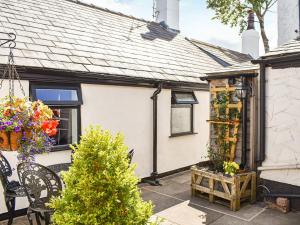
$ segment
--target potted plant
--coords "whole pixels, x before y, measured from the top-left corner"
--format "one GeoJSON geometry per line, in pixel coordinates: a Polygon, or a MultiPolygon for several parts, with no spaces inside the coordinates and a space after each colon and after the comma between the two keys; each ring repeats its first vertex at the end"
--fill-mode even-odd
{"type": "Polygon", "coordinates": [[[32,160],[35,154],[48,151],[53,143],[51,137],[56,134],[59,121],[53,119],[53,114],[51,109],[40,101],[30,101],[27,97],[21,98],[13,96],[8,96],[0,100],[0,149],[3,151],[17,151],[19,160],[23,161],[26,160],[32,160]]]}
{"type": "Polygon", "coordinates": [[[256,172],[249,172],[239,173],[239,165],[234,161],[236,157],[236,149],[238,141],[238,133],[240,125],[240,114],[242,106],[241,101],[233,100],[232,96],[236,93],[236,88],[228,85],[225,87],[211,87],[211,94],[212,98],[211,105],[211,120],[207,121],[211,123],[211,140],[208,149],[208,157],[211,163],[210,168],[204,168],[192,167],[192,194],[206,194],[208,197],[210,202],[214,202],[216,198],[228,201],[230,208],[234,211],[239,210],[240,206],[240,201],[248,199],[252,202],[255,201],[256,176],[256,172]]]}

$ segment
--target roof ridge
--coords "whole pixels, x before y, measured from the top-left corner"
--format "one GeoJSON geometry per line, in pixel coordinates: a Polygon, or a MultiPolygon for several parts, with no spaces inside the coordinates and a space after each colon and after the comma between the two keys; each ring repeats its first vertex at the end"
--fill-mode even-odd
{"type": "Polygon", "coordinates": [[[110,13],[121,16],[126,17],[132,19],[138,20],[139,21],[149,23],[153,23],[160,24],[154,21],[148,20],[141,18],[135,17],[131,15],[126,14],[116,11],[106,8],[97,5],[91,4],[90,4],[81,0],[64,0],[66,1],[80,5],[91,8],[98,10],[99,10],[110,13]]]}
{"type": "Polygon", "coordinates": [[[238,51],[223,47],[219,46],[220,45],[216,45],[206,42],[202,41],[192,38],[188,38],[190,41],[205,45],[211,47],[224,50],[228,50],[234,52],[245,55],[249,55],[238,51]]]}

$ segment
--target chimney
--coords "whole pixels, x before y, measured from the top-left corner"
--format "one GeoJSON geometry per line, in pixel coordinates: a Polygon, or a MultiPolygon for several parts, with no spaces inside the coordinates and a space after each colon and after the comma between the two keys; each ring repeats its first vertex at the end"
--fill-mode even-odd
{"type": "Polygon", "coordinates": [[[299,22],[300,18],[299,13],[300,11],[299,0],[278,0],[277,6],[278,16],[278,44],[279,46],[293,39],[295,39],[300,36],[299,35],[299,26],[300,28],[299,22]]]}
{"type": "Polygon", "coordinates": [[[166,25],[171,29],[175,31],[179,31],[179,0],[156,0],[156,22],[160,23],[164,23],[164,25],[166,25]]]}
{"type": "Polygon", "coordinates": [[[259,41],[260,37],[259,32],[255,30],[254,17],[254,12],[250,10],[249,12],[248,10],[248,23],[247,30],[245,30],[242,34],[242,53],[251,55],[254,59],[257,59],[259,56],[259,41]]]}

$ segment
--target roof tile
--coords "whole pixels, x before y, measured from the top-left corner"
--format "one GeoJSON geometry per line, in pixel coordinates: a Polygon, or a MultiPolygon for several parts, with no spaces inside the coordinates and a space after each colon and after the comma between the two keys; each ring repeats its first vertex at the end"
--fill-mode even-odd
{"type": "Polygon", "coordinates": [[[64,62],[72,62],[70,58],[68,56],[59,54],[47,53],[47,55],[49,58],[50,59],[55,61],[64,62]]]}
{"type": "Polygon", "coordinates": [[[28,50],[21,50],[23,54],[26,58],[41,59],[48,59],[47,55],[45,53],[36,51],[28,50]]]}
{"type": "Polygon", "coordinates": [[[68,55],[72,55],[72,54],[68,49],[55,47],[49,47],[49,48],[53,53],[60,54],[68,55]]]}

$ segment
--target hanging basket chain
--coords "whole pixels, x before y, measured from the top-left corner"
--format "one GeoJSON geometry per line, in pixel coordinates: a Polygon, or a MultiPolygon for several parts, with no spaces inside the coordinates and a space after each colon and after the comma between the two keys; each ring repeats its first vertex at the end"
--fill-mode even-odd
{"type": "Polygon", "coordinates": [[[16,41],[15,43],[16,37],[17,36],[13,33],[6,33],[0,32],[0,34],[4,34],[8,36],[9,38],[6,39],[0,38],[0,41],[3,41],[3,43],[0,42],[0,46],[2,46],[9,43],[9,50],[8,61],[1,78],[0,85],[0,90],[2,89],[4,80],[7,79],[8,79],[9,85],[9,95],[11,102],[13,97],[15,93],[13,92],[15,91],[14,84],[15,78],[18,81],[21,92],[25,98],[26,95],[24,89],[20,80],[20,77],[15,66],[13,51],[16,46],[16,41]]]}

